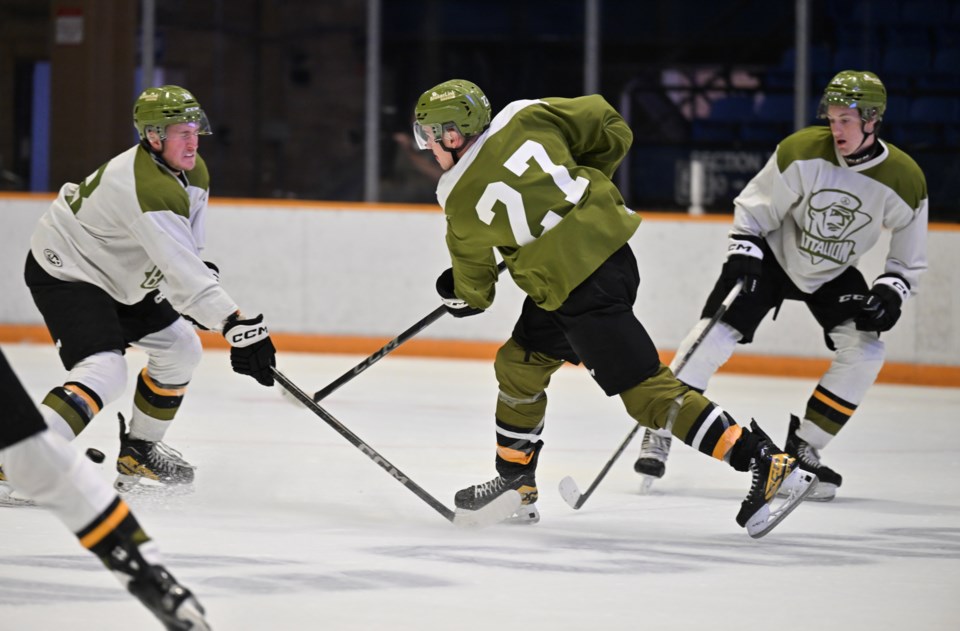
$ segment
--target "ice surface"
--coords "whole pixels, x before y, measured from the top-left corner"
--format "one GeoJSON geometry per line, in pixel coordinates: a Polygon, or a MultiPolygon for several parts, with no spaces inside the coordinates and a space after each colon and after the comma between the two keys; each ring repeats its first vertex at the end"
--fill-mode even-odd
{"type": "MultiPolygon", "coordinates": [[[[960,390],[876,385],[848,427],[824,452],[825,462],[843,474],[845,481],[834,503],[805,503],[763,540],[751,540],[733,521],[750,478],[676,443],[664,478],[644,497],[631,467],[639,447],[639,436],[581,510],[573,511],[560,497],[556,485],[569,474],[585,489],[632,427],[617,399],[607,399],[581,368],[565,367],[554,376],[539,475],[541,523],[533,526],[498,526],[482,530],[457,529],[308,410],[230,371],[225,351],[206,351],[167,441],[198,467],[194,492],[170,496],[134,495],[128,499],[145,528],[159,543],[170,570],[199,595],[216,630],[466,630],[733,630],[812,627],[821,630],[951,630],[960,628],[960,492],[960,390]]],[[[493,477],[495,381],[489,362],[428,360],[389,356],[322,402],[330,413],[438,500],[452,508],[455,490],[493,477]]],[[[0,629],[98,631],[160,628],[55,518],[39,508],[0,508],[0,629]]],[[[789,412],[801,413],[814,384],[809,380],[718,375],[708,394],[745,424],[754,416],[775,440],[783,442],[789,412]]],[[[36,400],[65,376],[52,346],[5,345],[3,349],[36,400]]],[[[323,387],[363,358],[282,353],[278,367],[308,393],[323,387]]],[[[126,398],[107,407],[76,443],[105,451],[104,477],[109,480],[118,444],[116,412],[129,412],[133,383],[145,356],[129,352],[130,381],[126,398]]]]}

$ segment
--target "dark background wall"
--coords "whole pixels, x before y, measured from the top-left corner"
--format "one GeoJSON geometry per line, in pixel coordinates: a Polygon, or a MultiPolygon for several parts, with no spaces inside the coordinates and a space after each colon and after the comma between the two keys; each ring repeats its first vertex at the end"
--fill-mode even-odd
{"type": "MultiPolygon", "coordinates": [[[[202,141],[201,151],[212,170],[214,195],[360,201],[363,197],[367,2],[363,0],[166,0],[156,2],[156,63],[165,81],[192,89],[210,116],[215,135],[202,141]]],[[[793,125],[794,2],[749,0],[667,2],[602,0],[600,92],[626,113],[636,140],[620,178],[631,205],[642,208],[685,209],[691,156],[706,163],[708,210],[728,212],[730,200],[793,125]]],[[[136,94],[141,3],[130,0],[0,0],[0,190],[28,190],[37,150],[48,153],[47,189],[56,190],[63,181],[79,179],[134,141],[129,111],[136,94]],[[37,146],[32,118],[37,116],[34,76],[37,65],[47,63],[51,74],[48,146],[37,146]],[[81,44],[57,44],[58,17],[80,10],[86,34],[81,44]]],[[[584,9],[582,0],[382,0],[381,161],[381,201],[432,202],[432,169],[409,150],[409,121],[415,98],[434,83],[457,76],[478,82],[497,108],[516,98],[577,95],[583,91],[584,9]]],[[[843,68],[875,69],[888,86],[891,105],[881,135],[911,153],[927,174],[934,220],[960,220],[960,0],[812,0],[810,97],[818,96],[828,78],[843,68]]],[[[814,123],[812,98],[805,118],[814,123]]]]}

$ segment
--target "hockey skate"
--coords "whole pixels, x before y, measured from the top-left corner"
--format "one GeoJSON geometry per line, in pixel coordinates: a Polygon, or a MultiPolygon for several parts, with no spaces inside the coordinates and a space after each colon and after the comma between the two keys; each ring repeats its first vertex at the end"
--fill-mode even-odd
{"type": "Polygon", "coordinates": [[[802,470],[795,458],[780,452],[765,433],[752,421],[751,430],[758,440],[749,462],[749,469],[752,473],[751,487],[736,517],[737,524],[745,528],[751,538],[760,538],[769,532],[793,511],[817,486],[817,477],[812,473],[802,470]],[[772,505],[781,487],[788,489],[785,499],[778,505],[772,505]]]}
{"type": "Polygon", "coordinates": [[[155,563],[157,552],[150,540],[140,545],[133,543],[133,538],[127,536],[116,542],[99,557],[106,567],[112,571],[129,592],[160,620],[168,631],[210,631],[210,627],[205,618],[205,611],[189,589],[180,584],[163,566],[155,563]]]}
{"type": "Polygon", "coordinates": [[[0,507],[32,506],[36,505],[34,501],[22,495],[10,485],[3,471],[2,467],[0,467],[0,507]]]}
{"type": "Polygon", "coordinates": [[[168,631],[209,631],[211,628],[205,619],[205,611],[190,591],[176,581],[172,575],[161,565],[152,565],[142,575],[130,581],[127,586],[128,591],[133,595],[161,621],[168,631]]]}
{"type": "MultiPolygon", "coordinates": [[[[800,468],[816,475],[819,481],[818,486],[806,497],[807,501],[828,501],[833,500],[842,482],[842,476],[831,469],[821,464],[818,450],[802,439],[796,433],[802,421],[795,415],[791,415],[785,449],[787,453],[798,461],[800,468]]],[[[786,494],[791,490],[784,485],[781,489],[781,494],[786,494]]]]}
{"type": "Polygon", "coordinates": [[[187,462],[178,451],[160,442],[130,439],[122,414],[118,414],[120,425],[120,450],[117,462],[117,470],[119,474],[114,484],[115,489],[120,492],[130,491],[144,480],[150,480],[165,485],[185,485],[193,483],[195,467],[187,462]]]}
{"type": "Polygon", "coordinates": [[[483,507],[508,490],[515,490],[521,495],[521,505],[516,513],[506,519],[503,523],[523,524],[536,524],[540,518],[539,512],[535,504],[538,498],[538,494],[535,479],[532,475],[521,475],[509,478],[499,476],[488,482],[462,489],[455,494],[455,505],[458,509],[474,511],[483,507]]]}
{"type": "Polygon", "coordinates": [[[665,430],[657,430],[646,428],[642,439],[640,455],[634,465],[635,471],[641,475],[641,484],[640,493],[644,494],[648,492],[654,480],[662,478],[665,472],[665,466],[672,440],[671,434],[665,430]]]}

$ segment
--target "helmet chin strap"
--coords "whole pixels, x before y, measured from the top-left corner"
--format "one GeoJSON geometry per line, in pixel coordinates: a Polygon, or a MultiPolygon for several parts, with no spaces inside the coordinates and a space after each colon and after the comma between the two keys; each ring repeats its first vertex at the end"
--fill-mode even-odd
{"type": "Polygon", "coordinates": [[[878,141],[877,130],[877,125],[876,123],[872,132],[865,132],[866,121],[860,126],[864,137],[855,151],[845,158],[846,163],[853,165],[864,162],[877,156],[880,151],[880,145],[878,141]],[[863,149],[864,144],[866,143],[870,136],[874,136],[874,142],[867,148],[863,149]]]}
{"type": "Polygon", "coordinates": [[[164,159],[162,153],[165,142],[165,139],[161,139],[161,149],[158,153],[146,139],[142,139],[140,144],[150,152],[154,160],[172,172],[178,174],[182,171],[173,167],[164,159]]]}

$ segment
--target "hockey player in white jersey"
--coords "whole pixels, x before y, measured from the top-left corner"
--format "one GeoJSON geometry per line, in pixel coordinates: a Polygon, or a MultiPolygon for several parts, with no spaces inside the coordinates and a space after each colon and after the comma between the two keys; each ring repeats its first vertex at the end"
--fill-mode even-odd
{"type": "MultiPolygon", "coordinates": [[[[809,127],[784,138],[768,162],[735,199],[734,224],[729,236],[728,255],[720,276],[702,311],[701,320],[682,342],[675,357],[683,357],[734,282],[744,276],[747,280],[739,297],[683,369],[681,380],[697,390],[705,390],[712,375],[729,359],[738,343],[749,344],[762,319],[785,300],[803,301],[822,328],[826,344],[836,355],[810,396],[802,419],[791,414],[785,450],[819,478],[819,483],[808,499],[826,501],[834,498],[843,478],[821,462],[820,453],[845,426],[878,376],[884,360],[884,345],[880,334],[896,325],[904,301],[917,291],[919,278],[926,268],[927,188],[923,172],[905,152],[877,137],[886,107],[886,89],[874,72],[844,70],[831,79],[822,96],[818,113],[829,125],[809,127]],[[892,233],[883,273],[869,287],[855,264],[876,244],[884,228],[892,233]]],[[[663,475],[671,438],[647,429],[634,470],[645,477],[645,484],[663,475]]]]}
{"type": "Polygon", "coordinates": [[[246,317],[219,283],[218,269],[200,257],[205,241],[204,221],[209,195],[209,174],[198,152],[199,137],[211,133],[206,115],[194,96],[182,87],[169,85],[145,90],[134,103],[133,121],[141,142],[109,160],[79,184],[66,183],[33,232],[25,269],[25,280],[69,373],[64,383],[53,388],[42,401],[41,410],[47,426],[69,440],[78,435],[101,409],[124,393],[128,374],[123,352],[129,345],[144,350],[149,360],[139,375],[128,429],[120,416],[121,447],[117,463],[117,488],[124,490],[145,478],[166,484],[192,483],[195,468],[162,441],[179,408],[203,349],[193,325],[222,332],[231,346],[231,363],[236,372],[251,376],[264,385],[272,385],[276,353],[262,315],[246,317]]]}
{"type": "Polygon", "coordinates": [[[7,467],[6,471],[15,488],[36,499],[62,521],[77,537],[81,545],[96,555],[130,593],[137,597],[169,630],[209,631],[202,607],[189,589],[180,584],[162,564],[158,549],[142,528],[130,508],[98,474],[95,468],[58,434],[49,429],[0,350],[0,396],[4,402],[4,412],[0,417],[0,456],[7,467]]]}

